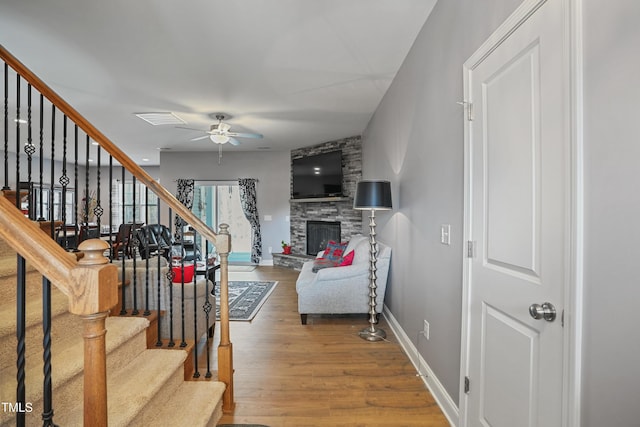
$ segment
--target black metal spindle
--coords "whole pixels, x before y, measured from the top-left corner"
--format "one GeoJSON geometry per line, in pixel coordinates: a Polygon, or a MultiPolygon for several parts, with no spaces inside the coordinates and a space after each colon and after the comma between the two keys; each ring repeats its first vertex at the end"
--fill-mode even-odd
{"type": "MultiPolygon", "coordinates": [[[[169,309],[169,340],[168,347],[174,347],[175,345],[173,323],[174,314],[173,299],[173,285],[172,285],[175,275],[173,268],[173,262],[168,273],[169,279],[169,309]]],[[[169,224],[169,233],[173,236],[172,226],[172,222],[170,219],[169,224]]],[[[173,209],[169,208],[169,218],[172,219],[172,210],[173,209]]]]}
{"type": "Polygon", "coordinates": [[[53,184],[55,181],[55,127],[56,107],[52,103],[51,116],[51,145],[50,154],[51,152],[50,161],[50,179],[51,187],[49,193],[49,199],[48,210],[49,210],[47,218],[50,222],[50,234],[53,238],[54,234],[54,225],[55,221],[54,212],[54,197],[53,184]]]}
{"type": "MultiPolygon", "coordinates": [[[[74,219],[73,223],[77,234],[80,230],[78,226],[78,220],[79,198],[78,200],[79,192],[79,130],[78,125],[75,125],[74,130],[74,185],[75,193],[74,206],[73,213],[74,219]]],[[[76,247],[80,242],[76,238],[76,247]]]]}
{"type": "MultiPolygon", "coordinates": [[[[93,216],[95,214],[98,233],[101,232],[101,221],[102,215],[104,211],[101,205],[101,156],[102,150],[100,146],[96,146],[97,150],[96,163],[97,163],[96,174],[96,205],[93,210],[93,216]]],[[[99,238],[100,234],[98,234],[99,238]]]]}
{"type": "MultiPolygon", "coordinates": [[[[185,276],[184,271],[185,263],[184,256],[185,252],[184,229],[184,225],[182,225],[179,231],[180,237],[182,254],[181,263],[181,310],[180,314],[181,318],[181,340],[180,347],[186,347],[187,345],[185,338],[186,333],[185,310],[185,276]]],[[[180,224],[184,224],[181,217],[180,224]]]]}
{"type": "Polygon", "coordinates": [[[8,186],[9,178],[9,170],[8,166],[9,162],[8,159],[9,143],[8,132],[9,128],[8,115],[8,94],[9,90],[8,87],[9,83],[8,74],[8,65],[6,62],[4,65],[4,151],[4,183],[3,190],[8,190],[11,188],[8,186]]]}
{"type": "MultiPolygon", "coordinates": [[[[111,242],[111,246],[110,253],[109,262],[112,263],[115,256],[114,252],[113,221],[113,157],[111,154],[109,157],[109,189],[108,196],[109,218],[109,242],[111,242]]],[[[123,247],[123,251],[125,250],[123,247]]]]}
{"type": "MultiPolygon", "coordinates": [[[[151,313],[149,307],[149,302],[150,292],[149,285],[150,255],[150,250],[148,246],[147,247],[145,257],[145,290],[144,294],[145,298],[145,305],[144,316],[149,316],[151,313]]],[[[149,226],[148,198],[149,196],[149,188],[145,187],[145,225],[149,226]]],[[[158,258],[159,256],[160,246],[158,243],[158,258]]]]}
{"type": "Polygon", "coordinates": [[[42,413],[43,427],[48,427],[55,426],[53,419],[54,414],[53,405],[52,367],[51,340],[52,315],[51,304],[51,283],[47,278],[43,277],[42,283],[43,297],[43,362],[43,372],[44,376],[43,389],[43,411],[42,413]]]}
{"type": "Polygon", "coordinates": [[[32,173],[32,158],[36,151],[35,147],[32,142],[32,88],[31,84],[28,84],[28,92],[27,99],[28,103],[27,112],[27,130],[28,132],[27,143],[24,148],[24,150],[27,156],[27,177],[28,199],[28,215],[31,220],[35,220],[35,208],[33,205],[33,196],[32,173]]]}
{"type": "MultiPolygon", "coordinates": [[[[161,325],[161,318],[160,314],[161,306],[160,306],[162,286],[161,269],[161,258],[159,255],[157,258],[157,272],[158,270],[157,279],[156,290],[157,294],[156,296],[157,306],[156,308],[158,312],[157,315],[157,340],[155,346],[160,347],[162,346],[161,325]]],[[[159,197],[156,198],[157,216],[157,220],[158,228],[160,228],[160,206],[161,202],[159,197]]],[[[170,275],[171,273],[171,265],[167,274],[170,275]]],[[[168,250],[171,251],[171,246],[168,250]]],[[[171,287],[171,284],[168,285],[171,287]]]]}
{"type": "Polygon", "coordinates": [[[137,257],[135,252],[135,248],[139,246],[137,243],[140,236],[136,227],[136,177],[132,175],[132,222],[133,224],[132,229],[135,234],[134,255],[132,258],[132,279],[133,281],[132,286],[133,291],[132,293],[133,297],[132,315],[139,315],[137,296],[137,270],[136,261],[137,257]]]}
{"type": "MultiPolygon", "coordinates": [[[[26,408],[26,386],[25,382],[26,378],[26,287],[26,260],[21,256],[17,254],[17,274],[16,293],[17,321],[16,325],[17,353],[16,363],[17,369],[16,378],[17,382],[16,395],[16,401],[22,408],[26,408]]],[[[25,427],[25,411],[16,411],[16,425],[19,427],[25,427]]]]}
{"type": "Polygon", "coordinates": [[[63,240],[65,249],[69,250],[69,244],[68,233],[66,225],[67,224],[66,205],[67,187],[70,181],[67,175],[67,116],[64,114],[63,121],[63,144],[62,167],[62,174],[59,179],[59,182],[62,187],[61,197],[62,213],[61,211],[62,226],[63,240]]]}
{"type": "MultiPolygon", "coordinates": [[[[126,288],[125,284],[126,278],[126,264],[125,260],[126,254],[126,247],[123,247],[121,261],[121,281],[122,285],[121,288],[121,295],[122,305],[120,315],[127,315],[126,294],[126,288]]],[[[126,222],[125,217],[125,169],[123,166],[121,169],[121,187],[122,191],[121,198],[121,206],[122,222],[125,223],[126,222]]],[[[134,237],[135,230],[133,226],[130,231],[129,240],[129,245],[132,245],[132,241],[134,237]]],[[[135,258],[135,252],[134,255],[135,258]]]]}
{"type": "Polygon", "coordinates": [[[15,203],[17,208],[20,209],[21,208],[20,169],[20,102],[20,82],[21,80],[20,75],[17,75],[16,80],[16,118],[15,122],[16,126],[16,178],[15,182],[16,188],[16,198],[15,203]]]}
{"type": "MultiPolygon", "coordinates": [[[[205,301],[203,304],[203,310],[205,314],[205,324],[207,329],[206,334],[206,364],[207,368],[205,376],[207,379],[212,377],[210,362],[210,340],[213,336],[209,329],[215,327],[210,325],[210,313],[212,309],[212,305],[209,300],[210,296],[209,285],[209,242],[205,241],[206,248],[205,249],[205,301]]],[[[212,292],[214,291],[213,284],[215,281],[215,269],[214,271],[214,280],[212,284],[212,292]]]]}
{"type": "Polygon", "coordinates": [[[89,213],[90,195],[89,184],[90,176],[90,139],[88,135],[86,135],[85,148],[85,180],[84,197],[83,216],[82,220],[85,228],[85,235],[88,230],[89,220],[89,213]]]}
{"type": "Polygon", "coordinates": [[[39,183],[38,212],[39,212],[38,221],[45,221],[43,209],[44,204],[43,197],[43,192],[44,158],[44,96],[40,93],[39,112],[39,178],[38,185],[39,183]]]}
{"type": "MultiPolygon", "coordinates": [[[[193,280],[193,315],[194,337],[196,344],[193,352],[194,362],[194,366],[195,370],[192,378],[200,378],[200,373],[198,367],[198,346],[197,346],[199,334],[198,333],[197,321],[198,315],[198,309],[197,302],[198,304],[197,285],[197,233],[194,229],[193,240],[194,249],[193,258],[194,271],[193,280]]],[[[205,280],[206,282],[206,275],[205,280]]]]}

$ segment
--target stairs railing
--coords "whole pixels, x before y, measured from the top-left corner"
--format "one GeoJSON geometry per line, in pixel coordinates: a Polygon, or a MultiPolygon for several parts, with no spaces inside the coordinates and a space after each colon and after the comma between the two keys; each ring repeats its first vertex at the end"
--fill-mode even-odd
{"type": "MultiPolygon", "coordinates": [[[[209,312],[215,304],[213,288],[219,269],[219,312],[220,342],[217,355],[218,379],[227,385],[222,404],[225,411],[233,410],[233,360],[229,329],[228,284],[228,255],[232,247],[227,225],[221,225],[219,234],[213,231],[119,148],[4,48],[0,45],[0,57],[4,62],[3,135],[3,189],[5,193],[15,192],[15,203],[0,197],[0,236],[19,253],[18,264],[28,261],[52,283],[68,296],[70,311],[84,318],[91,335],[104,328],[104,317],[111,308],[111,315],[139,315],[150,316],[154,311],[158,316],[155,347],[174,347],[178,338],[181,347],[187,346],[188,330],[194,345],[194,377],[200,377],[197,344],[203,332],[199,327],[203,318],[206,329],[206,376],[210,377],[209,339],[213,328],[209,312]],[[109,263],[95,265],[85,250],[109,253],[109,263]],[[197,270],[192,279],[185,278],[187,263],[197,270]],[[170,241],[157,241],[158,236],[149,230],[159,231],[170,241]],[[84,251],[86,257],[78,263],[76,251],[84,251]],[[186,318],[187,304],[192,304],[192,318],[186,318]],[[160,223],[162,217],[170,219],[168,227],[160,223]],[[97,240],[80,241],[102,236],[103,247],[97,240]],[[175,215],[177,224],[174,231],[171,224],[175,215]],[[183,277],[175,281],[176,271],[183,277]],[[108,158],[108,165],[103,165],[103,157],[108,158]],[[193,302],[186,301],[191,291],[193,302]],[[91,163],[90,154],[98,160],[91,163]],[[114,196],[114,187],[120,192],[114,196]]],[[[84,412],[106,416],[106,395],[95,389],[84,412]]],[[[99,372],[85,359],[85,375],[107,375],[99,372]]],[[[103,338],[89,353],[105,355],[103,338]]],[[[85,425],[105,425],[101,419],[85,420],[85,425]]],[[[22,398],[19,371],[17,403],[22,398]]],[[[85,398],[93,389],[85,387],[85,398]]],[[[18,366],[21,357],[18,347],[18,366]]]]}

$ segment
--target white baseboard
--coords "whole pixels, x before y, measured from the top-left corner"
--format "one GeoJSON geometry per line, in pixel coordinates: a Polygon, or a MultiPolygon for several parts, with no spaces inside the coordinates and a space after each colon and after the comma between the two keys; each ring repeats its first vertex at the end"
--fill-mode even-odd
{"type": "Polygon", "coordinates": [[[273,266],[273,259],[267,260],[263,260],[261,259],[258,265],[261,266],[273,266]]]}
{"type": "Polygon", "coordinates": [[[457,426],[459,421],[459,410],[454,401],[445,389],[426,362],[422,357],[413,343],[406,334],[398,322],[385,304],[383,314],[393,332],[396,336],[401,346],[409,358],[441,409],[451,425],[452,426],[457,426]]]}

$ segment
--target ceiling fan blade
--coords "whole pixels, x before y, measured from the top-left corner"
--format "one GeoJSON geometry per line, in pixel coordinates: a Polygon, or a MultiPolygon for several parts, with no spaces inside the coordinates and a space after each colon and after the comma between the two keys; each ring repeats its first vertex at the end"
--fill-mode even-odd
{"type": "Polygon", "coordinates": [[[240,141],[232,137],[229,137],[228,143],[235,146],[240,145],[240,141]]]}
{"type": "Polygon", "coordinates": [[[190,139],[190,141],[196,141],[201,140],[207,138],[209,138],[209,135],[204,135],[202,136],[201,136],[190,139]]]}
{"type": "Polygon", "coordinates": [[[252,138],[259,139],[263,138],[263,134],[249,133],[229,132],[226,135],[231,136],[243,138],[252,138]]]}
{"type": "Polygon", "coordinates": [[[197,131],[202,132],[208,132],[208,130],[199,129],[187,127],[179,126],[175,126],[175,128],[189,130],[197,131]]]}

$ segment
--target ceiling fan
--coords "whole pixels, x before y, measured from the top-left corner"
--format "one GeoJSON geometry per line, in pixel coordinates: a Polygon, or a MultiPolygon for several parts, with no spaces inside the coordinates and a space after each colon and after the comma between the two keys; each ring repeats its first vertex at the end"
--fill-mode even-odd
{"type": "Polygon", "coordinates": [[[223,113],[215,113],[214,117],[218,120],[218,124],[213,124],[208,131],[198,129],[183,127],[177,127],[182,129],[195,130],[206,133],[205,135],[192,138],[191,141],[196,141],[208,138],[213,142],[220,145],[228,143],[235,146],[240,144],[240,142],[237,138],[253,138],[258,139],[263,138],[263,135],[255,133],[248,133],[234,132],[230,131],[231,127],[228,123],[222,122],[232,117],[223,113]]]}

